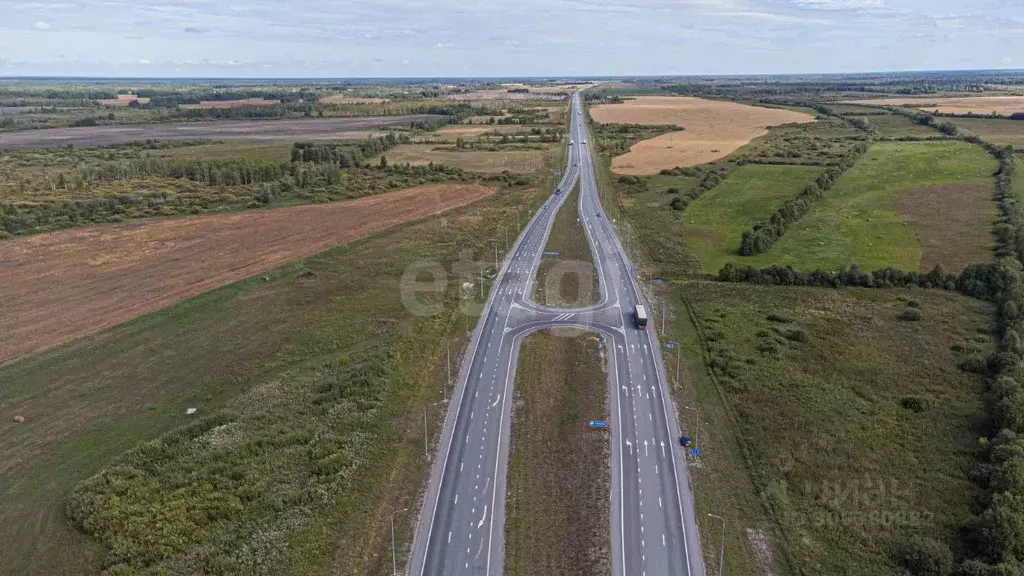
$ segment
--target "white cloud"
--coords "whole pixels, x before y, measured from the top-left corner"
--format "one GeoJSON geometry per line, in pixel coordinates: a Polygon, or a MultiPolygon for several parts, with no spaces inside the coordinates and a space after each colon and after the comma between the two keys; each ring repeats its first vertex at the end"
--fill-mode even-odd
{"type": "Polygon", "coordinates": [[[811,18],[793,15],[777,14],[773,13],[750,11],[737,11],[735,12],[719,12],[709,13],[710,15],[729,18],[745,18],[773,22],[799,24],[818,24],[822,25],[831,24],[832,22],[828,20],[817,18],[811,18]]]}
{"type": "MultiPolygon", "coordinates": [[[[1005,56],[1001,58],[1000,63],[1003,65],[1011,65],[1013,61],[1012,57],[1008,56],[1005,56]]],[[[0,57],[0,60],[2,60],[2,57],[0,57]]]]}
{"type": "Polygon", "coordinates": [[[148,65],[152,63],[149,60],[145,59],[140,59],[136,62],[140,65],[148,65]]]}
{"type": "Polygon", "coordinates": [[[37,30],[51,30],[52,26],[48,23],[44,21],[40,20],[35,22],[32,27],[37,30]]]}
{"type": "Polygon", "coordinates": [[[449,48],[453,47],[453,44],[447,44],[439,42],[437,42],[432,46],[436,49],[440,49],[449,48]]]}
{"type": "Polygon", "coordinates": [[[885,9],[886,5],[884,0],[789,0],[794,4],[801,7],[829,10],[854,10],[877,9],[885,9]]]}

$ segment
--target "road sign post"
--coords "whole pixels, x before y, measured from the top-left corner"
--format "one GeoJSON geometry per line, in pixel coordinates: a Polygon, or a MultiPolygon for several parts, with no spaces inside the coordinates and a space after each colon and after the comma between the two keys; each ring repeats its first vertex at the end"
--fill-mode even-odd
{"type": "Polygon", "coordinates": [[[591,428],[607,428],[607,422],[603,420],[592,420],[587,424],[591,428]]]}

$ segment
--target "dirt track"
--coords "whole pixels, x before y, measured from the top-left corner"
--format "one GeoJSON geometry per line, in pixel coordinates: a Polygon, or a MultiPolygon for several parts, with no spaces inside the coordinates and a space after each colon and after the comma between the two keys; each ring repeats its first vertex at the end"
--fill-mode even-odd
{"type": "Polygon", "coordinates": [[[259,273],[393,225],[417,219],[490,196],[495,189],[477,185],[428,185],[346,202],[178,219],[148,221],[70,230],[0,242],[0,303],[0,364],[165,307],[189,297],[259,273]]]}
{"type": "Polygon", "coordinates": [[[0,150],[9,149],[45,148],[69,145],[80,147],[103,146],[148,139],[179,140],[207,138],[223,140],[277,141],[314,140],[344,138],[346,133],[371,130],[387,126],[407,125],[414,121],[437,118],[433,115],[408,115],[341,118],[324,118],[293,120],[249,120],[203,121],[179,123],[126,125],[42,129],[7,132],[0,132],[0,150]]]}

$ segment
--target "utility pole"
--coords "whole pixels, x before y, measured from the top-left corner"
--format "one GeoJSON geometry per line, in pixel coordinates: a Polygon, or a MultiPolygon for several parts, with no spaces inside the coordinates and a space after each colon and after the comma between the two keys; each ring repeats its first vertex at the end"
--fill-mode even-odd
{"type": "Polygon", "coordinates": [[[424,447],[425,457],[429,459],[428,439],[427,424],[427,411],[424,407],[424,447]]]}
{"type": "Polygon", "coordinates": [[[447,374],[448,376],[447,383],[444,389],[444,399],[447,400],[447,394],[446,396],[447,387],[452,385],[451,378],[451,374],[450,351],[450,343],[446,341],[447,363],[447,374]]]}
{"type": "Polygon", "coordinates": [[[720,547],[720,555],[719,570],[718,572],[719,576],[723,576],[724,564],[724,558],[725,530],[726,526],[725,519],[721,517],[714,514],[708,513],[708,516],[718,519],[722,522],[722,529],[720,547]]]}
{"type": "Polygon", "coordinates": [[[495,266],[496,272],[497,274],[498,266],[497,245],[496,243],[495,243],[494,247],[495,257],[495,266]]]}
{"type": "Polygon", "coordinates": [[[680,385],[679,375],[680,373],[681,349],[678,343],[676,344],[677,352],[676,373],[675,382],[677,387],[681,386],[680,385]]]}
{"type": "Polygon", "coordinates": [[[404,512],[408,510],[408,508],[405,508],[401,510],[396,510],[392,512],[391,517],[391,537],[393,564],[393,576],[397,576],[397,568],[396,553],[395,538],[394,515],[399,512],[404,512]]]}

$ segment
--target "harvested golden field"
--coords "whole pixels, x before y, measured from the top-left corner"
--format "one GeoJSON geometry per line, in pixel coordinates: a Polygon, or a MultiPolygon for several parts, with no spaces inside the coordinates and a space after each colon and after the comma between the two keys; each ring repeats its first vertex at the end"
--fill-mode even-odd
{"type": "Polygon", "coordinates": [[[359,97],[354,97],[342,95],[333,95],[320,98],[320,103],[341,104],[371,104],[388,102],[390,100],[383,98],[359,97]]]}
{"type": "Polygon", "coordinates": [[[77,229],[28,237],[0,243],[0,262],[6,280],[0,284],[0,301],[5,302],[0,320],[0,364],[165,307],[179,301],[380,230],[466,204],[493,194],[495,190],[475,184],[423,186],[344,202],[180,219],[159,220],[77,229]]]}
{"type": "Polygon", "coordinates": [[[120,94],[114,99],[103,99],[97,100],[98,103],[109,106],[128,106],[131,102],[136,101],[140,104],[147,104],[150,102],[150,98],[145,97],[141,98],[133,94],[120,94]]]}
{"type": "Polygon", "coordinates": [[[261,98],[246,98],[248,99],[232,100],[202,101],[198,104],[180,104],[178,108],[187,109],[227,108],[249,106],[257,106],[276,105],[282,103],[278,100],[268,100],[261,98]]]}
{"type": "Polygon", "coordinates": [[[1024,96],[983,96],[979,97],[928,97],[894,98],[855,100],[849,102],[859,104],[915,107],[926,110],[937,110],[942,113],[963,114],[971,113],[986,114],[994,113],[1007,116],[1019,112],[1024,112],[1024,96]]]}
{"type": "Polygon", "coordinates": [[[431,144],[405,144],[388,151],[385,155],[389,163],[394,164],[408,163],[415,166],[426,165],[431,163],[454,167],[473,172],[490,173],[499,173],[506,170],[515,173],[530,173],[544,168],[547,149],[532,149],[491,151],[466,149],[455,150],[453,146],[439,146],[431,144]]]}
{"type": "Polygon", "coordinates": [[[628,153],[613,159],[612,172],[629,175],[649,175],[658,173],[661,169],[699,165],[725,157],[757,137],[766,134],[768,127],[783,124],[813,122],[815,118],[807,114],[784,109],[769,108],[689,97],[667,97],[654,96],[633,98],[622,104],[605,104],[591,108],[591,115],[595,121],[605,124],[677,125],[684,131],[668,133],[634,144],[628,153]]]}

